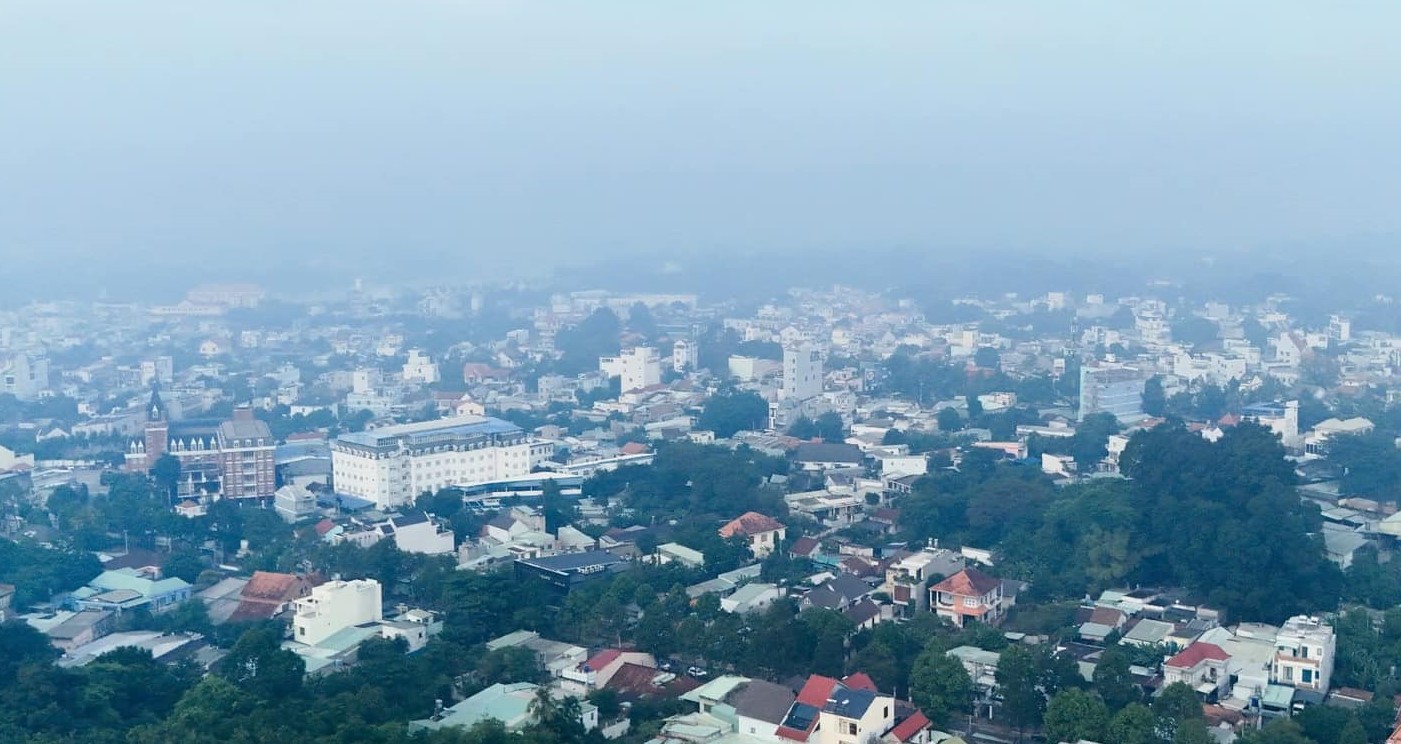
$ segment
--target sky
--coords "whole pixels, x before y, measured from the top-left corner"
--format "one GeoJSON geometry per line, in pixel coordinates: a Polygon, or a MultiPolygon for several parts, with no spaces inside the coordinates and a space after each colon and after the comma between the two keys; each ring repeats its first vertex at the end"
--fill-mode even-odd
{"type": "Polygon", "coordinates": [[[1179,250],[1227,251],[1283,244],[1316,247],[1366,236],[1401,236],[1401,43],[1401,4],[1394,2],[1031,0],[755,1],[305,0],[0,0],[0,262],[33,286],[193,282],[219,277],[319,285],[361,275],[427,282],[502,278],[622,256],[653,265],[719,252],[771,254],[777,266],[825,251],[906,250],[914,254],[1072,251],[1157,258],[1179,250]]]}

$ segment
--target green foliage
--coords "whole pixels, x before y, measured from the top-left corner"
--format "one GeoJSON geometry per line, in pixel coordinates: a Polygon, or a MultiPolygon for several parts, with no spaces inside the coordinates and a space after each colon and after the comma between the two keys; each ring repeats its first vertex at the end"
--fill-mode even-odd
{"type": "Polygon", "coordinates": [[[768,403],[755,392],[719,392],[706,402],[698,422],[700,429],[713,431],[718,438],[729,438],[739,431],[748,430],[760,431],[767,428],[769,409],[768,403]]]}
{"type": "Polygon", "coordinates": [[[766,456],[746,447],[735,449],[682,442],[659,443],[653,465],[626,467],[595,475],[584,484],[584,495],[597,499],[620,497],[638,521],[645,523],[687,518],[701,521],[707,514],[727,520],[752,509],[780,519],[786,511],[780,492],[762,487],[763,478],[786,470],[786,462],[766,456]]]}
{"type": "Polygon", "coordinates": [[[937,727],[944,726],[956,716],[969,709],[972,701],[972,683],[967,672],[960,661],[948,655],[944,649],[933,644],[918,655],[913,665],[910,678],[910,697],[937,727]]]}
{"type": "Polygon", "coordinates": [[[1338,744],[1368,744],[1368,739],[1366,730],[1360,720],[1356,717],[1352,717],[1342,729],[1338,737],[1338,744]]]}
{"type": "Polygon", "coordinates": [[[1395,445],[1396,434],[1379,429],[1367,434],[1330,437],[1327,447],[1327,460],[1341,473],[1340,490],[1344,495],[1359,495],[1378,500],[1395,502],[1401,499],[1401,450],[1395,445]]]}
{"type": "Polygon", "coordinates": [[[1070,689],[1058,693],[1049,701],[1044,716],[1044,731],[1047,741],[1058,742],[1098,741],[1103,739],[1109,723],[1109,711],[1104,702],[1094,695],[1077,689],[1070,689]]]}
{"type": "Polygon", "coordinates": [[[1314,744],[1304,733],[1297,722],[1288,718],[1281,718],[1273,721],[1259,730],[1249,730],[1237,740],[1242,744],[1314,744]]]}
{"type": "Polygon", "coordinates": [[[1142,407],[1145,414],[1156,417],[1164,417],[1166,410],[1166,398],[1160,376],[1154,375],[1147,380],[1142,395],[1142,407]]]}
{"type": "Polygon", "coordinates": [[[941,408],[936,417],[936,421],[940,432],[952,432],[961,431],[964,427],[964,423],[963,419],[956,409],[949,407],[941,408]]]}
{"type": "Polygon", "coordinates": [[[543,682],[544,672],[537,654],[531,649],[524,647],[504,647],[487,652],[478,663],[476,670],[482,684],[487,686],[498,683],[532,682],[537,683],[543,682]]]}
{"type": "Polygon", "coordinates": [[[24,609],[35,603],[49,601],[53,595],[80,587],[102,572],[101,564],[92,553],[75,550],[45,548],[30,544],[22,544],[0,539],[0,582],[14,585],[16,589],[12,602],[16,609],[24,609]]]}
{"type": "Polygon", "coordinates": [[[1104,649],[1093,673],[1093,687],[1110,711],[1115,713],[1131,703],[1139,702],[1141,693],[1134,680],[1130,670],[1132,663],[1131,655],[1120,646],[1116,645],[1104,649]]]}
{"type": "Polygon", "coordinates": [[[199,554],[191,550],[181,550],[169,554],[165,559],[162,565],[162,570],[165,576],[179,578],[191,584],[195,584],[200,574],[204,569],[204,563],[199,554]]]}
{"type": "Polygon", "coordinates": [[[555,345],[561,356],[556,365],[556,371],[562,374],[571,375],[597,369],[599,357],[616,355],[620,350],[620,337],[622,325],[616,314],[607,308],[599,308],[577,325],[560,331],[556,336],[555,345]]]}
{"type": "Polygon", "coordinates": [[[1202,346],[1215,342],[1219,334],[1219,327],[1215,322],[1206,318],[1194,316],[1189,316],[1176,321],[1171,324],[1171,333],[1173,340],[1179,343],[1191,346],[1202,346]]]}
{"type": "Polygon", "coordinates": [[[1148,707],[1138,703],[1133,703],[1121,710],[1110,720],[1107,730],[1107,740],[1122,744],[1158,744],[1157,725],[1157,718],[1148,707]]]}
{"type": "Polygon", "coordinates": [[[281,648],[281,635],[276,627],[269,625],[252,628],[245,632],[220,664],[221,675],[241,689],[263,700],[276,700],[295,694],[300,690],[305,672],[305,662],[297,655],[281,648]]]}
{"type": "Polygon", "coordinates": [[[1010,723],[1020,730],[1039,725],[1043,719],[1049,698],[1064,690],[1080,687],[1083,683],[1076,662],[1068,656],[1057,654],[1047,646],[1026,647],[1017,645],[1009,647],[1002,652],[996,674],[998,688],[1003,697],[1003,711],[1010,723]]]}

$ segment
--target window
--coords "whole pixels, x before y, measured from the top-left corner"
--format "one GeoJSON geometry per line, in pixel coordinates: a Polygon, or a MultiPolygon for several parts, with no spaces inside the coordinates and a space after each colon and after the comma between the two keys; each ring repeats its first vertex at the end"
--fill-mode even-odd
{"type": "Polygon", "coordinates": [[[1299,652],[1300,658],[1307,659],[1309,658],[1309,647],[1305,645],[1300,647],[1299,652]]]}
{"type": "Polygon", "coordinates": [[[974,608],[978,606],[978,599],[971,597],[965,597],[963,600],[963,605],[966,607],[974,608]]]}
{"type": "Polygon", "coordinates": [[[1286,665],[1283,669],[1283,677],[1286,682],[1293,682],[1293,668],[1286,665]]]}
{"type": "Polygon", "coordinates": [[[858,734],[858,727],[856,723],[852,722],[846,722],[846,733],[853,736],[858,734]]]}

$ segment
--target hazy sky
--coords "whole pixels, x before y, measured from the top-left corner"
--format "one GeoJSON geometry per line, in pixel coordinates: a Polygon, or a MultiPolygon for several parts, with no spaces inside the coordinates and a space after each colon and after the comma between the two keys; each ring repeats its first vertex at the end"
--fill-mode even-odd
{"type": "Polygon", "coordinates": [[[0,0],[0,257],[11,267],[37,257],[79,267],[179,266],[210,255],[252,277],[270,265],[316,282],[315,268],[365,258],[409,275],[461,278],[607,253],[740,249],[788,252],[814,247],[1080,246],[1098,250],[1156,250],[1334,239],[1401,230],[1401,3],[1357,2],[896,1],[639,0],[586,2],[362,0],[0,0]]]}

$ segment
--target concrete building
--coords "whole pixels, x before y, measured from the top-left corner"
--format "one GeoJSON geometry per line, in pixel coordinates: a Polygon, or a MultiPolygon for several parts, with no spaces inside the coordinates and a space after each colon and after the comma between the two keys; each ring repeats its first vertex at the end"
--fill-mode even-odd
{"type": "Polygon", "coordinates": [[[762,560],[772,553],[784,539],[786,535],[786,526],[769,516],[756,512],[747,512],[722,526],[718,531],[719,535],[726,540],[736,537],[743,537],[748,543],[752,554],[757,558],[762,560]]]}
{"type": "Polygon", "coordinates": [[[295,641],[312,647],[345,628],[383,620],[380,583],[372,578],[348,581],[335,580],[314,588],[309,596],[296,600],[296,607],[293,623],[295,641]]]}
{"type": "Polygon", "coordinates": [[[126,467],[131,470],[149,470],[166,454],[175,457],[181,465],[178,495],[183,498],[199,496],[211,488],[220,492],[227,498],[268,498],[275,494],[275,442],[267,424],[256,419],[249,408],[237,408],[231,421],[200,419],[172,420],[157,390],[153,390],[147,409],[143,438],[132,443],[126,456],[126,467]]]}
{"type": "MultiPolygon", "coordinates": [[[[499,721],[508,732],[517,732],[533,724],[537,721],[533,708],[533,704],[539,689],[537,685],[530,683],[501,684],[497,683],[450,707],[439,711],[431,718],[411,722],[408,729],[412,732],[448,728],[469,729],[478,724],[490,720],[499,721]]],[[[598,709],[589,702],[580,701],[580,719],[585,731],[591,731],[599,726],[598,709]]]]}
{"type": "Polygon", "coordinates": [[[274,504],[277,515],[290,524],[315,516],[318,512],[315,495],[302,486],[293,484],[284,486],[276,491],[274,497],[274,504]]]}
{"type": "Polygon", "coordinates": [[[779,395],[785,400],[801,401],[821,395],[823,386],[823,365],[820,353],[807,344],[784,349],[782,387],[779,395]]]}
{"type": "Polygon", "coordinates": [[[676,342],[673,347],[672,354],[672,368],[678,372],[695,371],[699,366],[699,345],[695,340],[684,339],[676,342]]]}
{"type": "Polygon", "coordinates": [[[1314,690],[1325,693],[1329,690],[1336,652],[1336,641],[1333,628],[1317,617],[1295,616],[1287,620],[1276,635],[1274,662],[1271,668],[1271,679],[1273,683],[1287,685],[1300,689],[1314,690]]]}
{"type": "Polygon", "coordinates": [[[1078,420],[1082,421],[1093,413],[1110,413],[1124,423],[1139,421],[1145,417],[1142,407],[1142,398],[1147,378],[1140,369],[1122,366],[1098,366],[1084,365],[1080,372],[1080,394],[1078,420]]]}
{"type": "Polygon", "coordinates": [[[464,487],[527,474],[554,454],[554,443],[532,438],[514,424],[496,418],[464,416],[438,420],[385,427],[363,432],[342,434],[331,444],[333,475],[338,492],[370,500],[381,510],[411,503],[419,494],[453,486],[464,487]]]}
{"type": "Polygon", "coordinates": [[[0,357],[0,394],[10,394],[22,401],[30,401],[38,398],[40,394],[49,388],[49,370],[47,358],[41,355],[25,352],[16,352],[0,357]]]}
{"type": "Polygon", "coordinates": [[[424,384],[430,384],[440,381],[439,368],[432,358],[418,349],[409,349],[407,359],[402,369],[401,376],[405,382],[416,382],[424,384]]]}
{"type": "Polygon", "coordinates": [[[657,349],[649,347],[636,347],[618,356],[600,358],[599,368],[602,373],[610,378],[618,376],[621,380],[621,392],[627,392],[661,384],[661,364],[657,349]]]}
{"type": "Polygon", "coordinates": [[[152,613],[160,613],[191,597],[191,585],[180,578],[159,578],[159,572],[151,569],[121,568],[115,570],[105,571],[92,580],[88,585],[72,593],[74,604],[80,610],[107,610],[118,613],[143,607],[152,613]]]}

